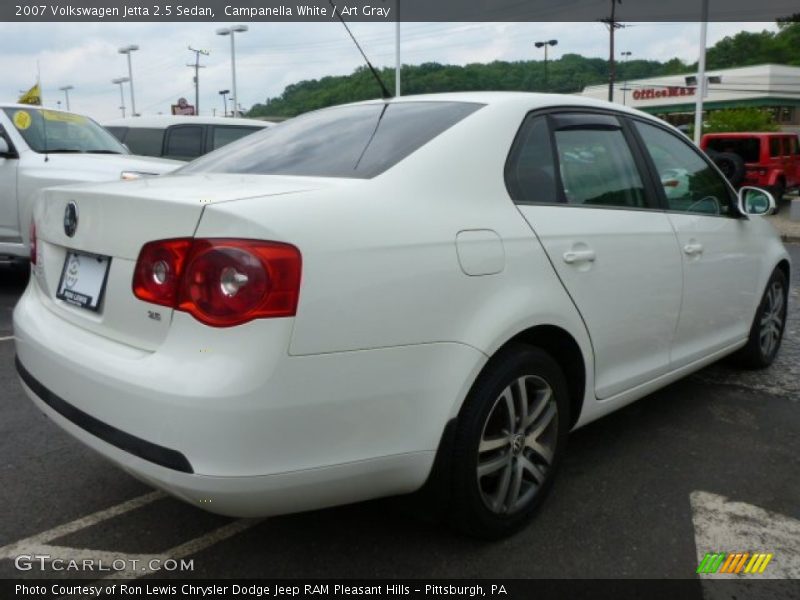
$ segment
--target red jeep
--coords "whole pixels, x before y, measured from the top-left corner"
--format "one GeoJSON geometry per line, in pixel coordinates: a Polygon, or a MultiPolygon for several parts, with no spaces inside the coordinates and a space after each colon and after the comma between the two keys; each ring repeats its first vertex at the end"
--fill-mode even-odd
{"type": "Polygon", "coordinates": [[[797,134],[782,132],[738,132],[705,134],[701,140],[701,147],[721,169],[734,187],[750,185],[770,190],[778,203],[787,190],[800,187],[800,144],[797,134]]]}

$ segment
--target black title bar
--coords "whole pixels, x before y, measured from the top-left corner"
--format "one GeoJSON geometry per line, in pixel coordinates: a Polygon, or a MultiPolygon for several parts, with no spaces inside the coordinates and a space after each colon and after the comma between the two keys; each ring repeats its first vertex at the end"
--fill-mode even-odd
{"type": "MultiPolygon", "coordinates": [[[[253,22],[320,22],[337,20],[340,13],[348,21],[379,22],[409,21],[414,22],[594,22],[610,18],[610,0],[333,0],[333,8],[327,0],[309,0],[305,2],[274,0],[189,0],[185,2],[168,0],[5,0],[0,5],[0,21],[13,22],[126,22],[197,22],[220,21],[253,22]]],[[[615,20],[625,22],[694,22],[702,20],[703,0],[630,0],[615,7],[615,20]]],[[[755,21],[766,22],[795,17],[800,10],[796,0],[716,0],[708,3],[708,21],[719,22],[755,21]]]]}

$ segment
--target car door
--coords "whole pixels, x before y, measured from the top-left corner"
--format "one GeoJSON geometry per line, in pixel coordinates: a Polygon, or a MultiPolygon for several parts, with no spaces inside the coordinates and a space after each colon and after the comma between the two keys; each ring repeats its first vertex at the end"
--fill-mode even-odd
{"type": "Polygon", "coordinates": [[[800,144],[797,135],[793,135],[788,138],[790,159],[789,160],[791,177],[787,173],[787,187],[797,187],[800,183],[800,144]]]}
{"type": "Polygon", "coordinates": [[[760,292],[758,288],[759,253],[751,221],[739,214],[735,201],[735,194],[722,175],[690,141],[664,127],[635,119],[634,128],[640,137],[644,154],[649,157],[662,183],[661,195],[671,223],[675,230],[682,255],[683,277],[682,309],[671,352],[671,366],[678,368],[731,345],[747,337],[760,292]]]}
{"type": "MultiPolygon", "coordinates": [[[[22,242],[18,212],[17,189],[17,178],[19,159],[8,156],[0,156],[0,244],[5,243],[17,244],[22,242]]],[[[4,135],[4,136],[11,149],[10,137],[4,135]]]]}
{"type": "Polygon", "coordinates": [[[632,134],[616,116],[602,113],[558,112],[529,115],[519,132],[505,169],[508,190],[543,246],[555,270],[583,318],[591,338],[595,362],[595,392],[598,398],[608,398],[668,372],[670,344],[678,319],[681,297],[681,263],[674,232],[665,213],[659,207],[651,179],[644,175],[645,164],[631,151],[632,134]]]}

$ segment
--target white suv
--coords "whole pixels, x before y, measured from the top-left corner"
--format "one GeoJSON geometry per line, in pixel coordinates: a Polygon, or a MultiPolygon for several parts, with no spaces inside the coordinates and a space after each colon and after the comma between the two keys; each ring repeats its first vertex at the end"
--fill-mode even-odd
{"type": "Polygon", "coordinates": [[[158,175],[182,166],[180,162],[133,156],[111,135],[87,116],[29,105],[0,104],[0,261],[28,259],[28,239],[32,199],[41,188],[76,182],[118,180],[122,177],[133,178],[145,175],[158,175]]]}
{"type": "Polygon", "coordinates": [[[202,508],[229,515],[252,516],[304,510],[417,490],[430,481],[457,527],[489,538],[520,528],[544,498],[564,452],[567,433],[729,354],[748,367],[768,367],[778,350],[785,322],[790,258],[772,227],[759,216],[775,205],[768,193],[750,188],[736,194],[710,160],[670,126],[638,111],[587,99],[533,94],[469,93],[398,98],[332,108],[297,117],[196,160],[171,177],[48,191],[35,208],[37,250],[33,276],[14,313],[18,373],[31,400],[61,427],[139,478],[202,508]],[[675,193],[667,176],[678,167],[689,173],[683,195],[675,193]]]}

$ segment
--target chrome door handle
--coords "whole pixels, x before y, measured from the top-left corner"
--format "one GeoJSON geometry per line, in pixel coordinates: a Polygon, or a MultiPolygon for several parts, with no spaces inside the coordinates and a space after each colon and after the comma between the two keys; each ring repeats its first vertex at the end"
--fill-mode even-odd
{"type": "Polygon", "coordinates": [[[695,242],[696,243],[689,243],[685,245],[683,249],[686,254],[691,256],[693,255],[702,254],[703,250],[703,245],[695,242]]]}
{"type": "Polygon", "coordinates": [[[563,253],[563,259],[567,264],[571,264],[579,262],[594,262],[596,259],[596,253],[592,250],[571,250],[563,253]]]}

